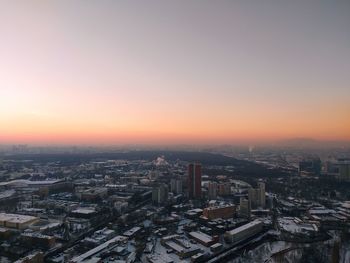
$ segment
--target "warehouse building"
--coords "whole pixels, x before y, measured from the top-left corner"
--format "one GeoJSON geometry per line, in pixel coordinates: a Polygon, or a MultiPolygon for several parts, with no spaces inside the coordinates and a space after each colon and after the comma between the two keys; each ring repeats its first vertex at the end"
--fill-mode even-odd
{"type": "Polygon", "coordinates": [[[201,244],[208,247],[218,242],[219,241],[219,237],[218,236],[214,236],[214,237],[208,235],[202,232],[194,232],[194,231],[189,233],[189,236],[201,244]]]}
{"type": "Polygon", "coordinates": [[[254,221],[234,229],[230,231],[227,231],[224,236],[226,241],[229,243],[237,243],[249,238],[253,236],[262,231],[263,226],[262,222],[258,220],[254,220],[254,221]]]}
{"type": "Polygon", "coordinates": [[[39,219],[38,217],[16,214],[0,213],[0,226],[10,228],[21,229],[25,229],[30,225],[40,220],[39,219]]]}

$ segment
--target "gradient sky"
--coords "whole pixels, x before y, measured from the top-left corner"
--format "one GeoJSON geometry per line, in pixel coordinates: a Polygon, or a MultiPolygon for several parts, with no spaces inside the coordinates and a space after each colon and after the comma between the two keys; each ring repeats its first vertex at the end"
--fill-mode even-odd
{"type": "Polygon", "coordinates": [[[206,143],[268,140],[301,137],[329,140],[350,140],[350,1],[342,1],[188,1],[23,1],[3,0],[0,4],[0,143],[75,143],[206,143]]]}

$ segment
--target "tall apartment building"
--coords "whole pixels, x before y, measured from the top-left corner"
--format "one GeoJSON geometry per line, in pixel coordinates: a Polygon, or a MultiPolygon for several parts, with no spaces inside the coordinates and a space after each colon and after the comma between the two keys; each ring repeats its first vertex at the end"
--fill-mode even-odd
{"type": "Polygon", "coordinates": [[[208,199],[213,200],[211,199],[216,199],[217,197],[217,192],[218,184],[215,182],[209,182],[208,187],[208,199]]]}
{"type": "Polygon", "coordinates": [[[226,196],[231,194],[231,184],[229,183],[222,183],[218,184],[218,195],[222,196],[226,196]]]}
{"type": "Polygon", "coordinates": [[[163,204],[167,202],[168,198],[168,189],[167,185],[161,184],[163,185],[158,186],[153,188],[152,193],[152,199],[153,203],[158,204],[163,204]]]}
{"type": "Polygon", "coordinates": [[[200,199],[202,195],[201,186],[202,181],[202,177],[201,164],[197,163],[192,163],[188,165],[188,190],[189,198],[192,199],[200,199]]]}
{"type": "Polygon", "coordinates": [[[240,216],[241,216],[245,217],[250,218],[251,214],[251,206],[249,200],[243,197],[241,197],[240,200],[240,207],[239,212],[240,216]]]}
{"type": "Polygon", "coordinates": [[[253,188],[248,189],[248,199],[250,203],[251,208],[256,208],[258,207],[265,208],[266,201],[265,192],[265,183],[261,182],[258,182],[258,188],[255,189],[253,188]]]}
{"type": "Polygon", "coordinates": [[[178,179],[171,179],[170,184],[170,191],[175,194],[181,194],[182,192],[182,180],[178,179]]]}
{"type": "Polygon", "coordinates": [[[330,161],[326,163],[326,172],[328,176],[332,176],[337,179],[341,181],[350,181],[350,159],[339,159],[335,161],[330,161]]]}

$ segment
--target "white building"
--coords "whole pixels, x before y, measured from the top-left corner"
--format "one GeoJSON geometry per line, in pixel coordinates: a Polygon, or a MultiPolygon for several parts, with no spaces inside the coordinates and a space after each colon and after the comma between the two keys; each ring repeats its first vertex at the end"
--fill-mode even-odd
{"type": "Polygon", "coordinates": [[[251,222],[234,229],[226,232],[224,235],[225,240],[229,243],[238,243],[255,235],[261,231],[263,227],[263,223],[259,220],[255,220],[251,222]]]}

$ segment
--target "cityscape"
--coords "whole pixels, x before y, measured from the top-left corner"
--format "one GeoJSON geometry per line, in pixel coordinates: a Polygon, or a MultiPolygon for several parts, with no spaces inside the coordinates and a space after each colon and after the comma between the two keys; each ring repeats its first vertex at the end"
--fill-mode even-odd
{"type": "Polygon", "coordinates": [[[349,149],[335,151],[325,160],[306,150],[250,148],[238,150],[234,147],[215,147],[210,149],[178,151],[164,150],[120,150],[71,147],[55,149],[34,148],[24,145],[17,145],[2,149],[0,167],[2,181],[0,185],[1,227],[1,262],[147,262],[156,263],[191,262],[317,262],[348,262],[350,255],[350,168],[349,149]]]}
{"type": "Polygon", "coordinates": [[[259,0],[215,1],[180,0],[176,1],[148,0],[140,1],[78,0],[72,1],[0,0],[0,263],[335,263],[350,263],[350,2],[340,0],[328,1],[263,1],[259,0]]]}

